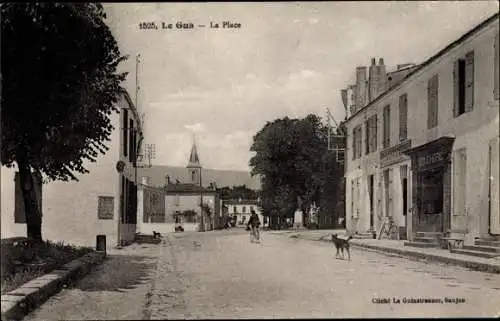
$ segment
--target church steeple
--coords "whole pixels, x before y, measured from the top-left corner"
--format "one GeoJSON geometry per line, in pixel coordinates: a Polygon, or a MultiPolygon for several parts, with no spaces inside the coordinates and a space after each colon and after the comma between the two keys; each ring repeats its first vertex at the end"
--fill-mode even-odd
{"type": "Polygon", "coordinates": [[[195,184],[201,186],[201,166],[197,150],[197,147],[195,142],[193,142],[189,159],[187,167],[189,177],[189,181],[191,184],[195,184]]]}
{"type": "Polygon", "coordinates": [[[196,144],[197,143],[193,142],[189,159],[188,166],[189,167],[201,167],[197,150],[196,144]]]}

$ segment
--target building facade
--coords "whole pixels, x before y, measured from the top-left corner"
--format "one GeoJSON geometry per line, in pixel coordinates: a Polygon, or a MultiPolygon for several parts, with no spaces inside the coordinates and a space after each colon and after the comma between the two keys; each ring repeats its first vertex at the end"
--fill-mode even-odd
{"type": "Polygon", "coordinates": [[[390,217],[398,228],[399,238],[413,239],[418,232],[452,233],[456,230],[466,231],[468,244],[476,237],[486,238],[500,233],[498,170],[499,109],[498,100],[498,13],[470,31],[419,66],[411,66],[409,72],[364,106],[356,110],[346,123],[348,131],[346,162],[346,216],[348,229],[359,232],[372,231],[379,232],[381,224],[390,217]]]}
{"type": "Polygon", "coordinates": [[[254,210],[259,217],[261,224],[265,223],[264,222],[264,218],[258,205],[258,200],[250,200],[241,199],[237,200],[230,200],[224,201],[224,204],[227,208],[227,214],[231,218],[236,217],[236,226],[245,226],[247,223],[251,215],[251,211],[254,210]]]}
{"type": "MultiPolygon", "coordinates": [[[[108,247],[120,243],[133,241],[136,227],[136,182],[135,168],[137,151],[143,136],[138,113],[128,94],[124,91],[118,103],[119,112],[111,114],[111,123],[114,128],[107,145],[109,149],[104,155],[100,155],[95,163],[87,162],[84,166],[90,173],[77,176],[79,181],[62,182],[56,181],[44,184],[38,179],[37,194],[42,214],[42,235],[44,239],[87,246],[96,246],[96,235],[102,234],[106,236],[108,247]]],[[[20,190],[17,169],[2,167],[1,220],[3,238],[27,235],[22,195],[20,190]]]]}
{"type": "Polygon", "coordinates": [[[149,177],[143,177],[143,182],[139,189],[138,198],[141,205],[138,209],[138,217],[139,219],[138,232],[145,234],[150,234],[154,231],[161,233],[166,233],[175,232],[175,225],[182,225],[185,231],[199,231],[201,226],[206,230],[212,230],[220,227],[222,223],[220,199],[214,183],[208,188],[202,187],[202,170],[196,146],[197,145],[193,144],[186,170],[188,174],[188,182],[172,181],[168,173],[165,177],[165,183],[163,187],[150,186],[149,181],[149,177]],[[203,204],[203,212],[200,204],[203,204]]]}

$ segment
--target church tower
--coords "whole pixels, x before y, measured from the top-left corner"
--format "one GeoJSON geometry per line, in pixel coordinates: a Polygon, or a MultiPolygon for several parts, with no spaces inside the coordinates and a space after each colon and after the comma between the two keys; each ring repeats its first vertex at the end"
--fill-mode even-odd
{"type": "Polygon", "coordinates": [[[188,174],[188,179],[189,183],[201,186],[201,169],[202,169],[197,151],[196,143],[194,141],[193,143],[190,154],[189,161],[187,166],[188,174]]]}

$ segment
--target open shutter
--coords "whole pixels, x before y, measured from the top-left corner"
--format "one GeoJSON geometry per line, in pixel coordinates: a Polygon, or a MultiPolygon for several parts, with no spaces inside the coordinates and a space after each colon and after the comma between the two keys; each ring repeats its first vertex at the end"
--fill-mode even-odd
{"type": "Polygon", "coordinates": [[[500,57],[499,38],[499,33],[497,33],[494,42],[494,99],[498,101],[500,97],[500,93],[499,82],[500,84],[499,75],[500,70],[499,72],[500,67],[499,62],[500,57]]]}
{"type": "Polygon", "coordinates": [[[375,151],[377,150],[378,134],[378,126],[377,115],[374,115],[373,118],[373,129],[374,127],[373,134],[373,150],[375,151]]]}
{"type": "Polygon", "coordinates": [[[404,94],[400,96],[399,101],[399,140],[402,141],[406,139],[407,137],[407,94],[404,94]]]}
{"type": "Polygon", "coordinates": [[[469,112],[473,109],[474,99],[474,52],[472,51],[467,53],[465,57],[465,95],[465,112],[469,112]]]}
{"type": "Polygon", "coordinates": [[[353,155],[352,159],[355,160],[356,158],[356,143],[357,131],[356,126],[352,131],[352,155],[353,155]]]}
{"type": "Polygon", "coordinates": [[[453,116],[456,117],[459,115],[459,60],[455,60],[453,66],[453,116]]]}

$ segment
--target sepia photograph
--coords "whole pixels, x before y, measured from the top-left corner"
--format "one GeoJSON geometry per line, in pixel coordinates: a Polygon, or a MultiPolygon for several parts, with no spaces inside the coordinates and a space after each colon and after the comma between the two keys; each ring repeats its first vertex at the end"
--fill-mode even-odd
{"type": "Polygon", "coordinates": [[[0,3],[0,115],[1,319],[14,321],[79,320],[286,319],[500,317],[500,86],[499,1],[312,1],[89,3],[0,3]]]}

